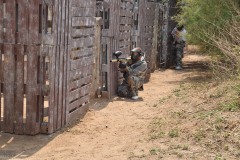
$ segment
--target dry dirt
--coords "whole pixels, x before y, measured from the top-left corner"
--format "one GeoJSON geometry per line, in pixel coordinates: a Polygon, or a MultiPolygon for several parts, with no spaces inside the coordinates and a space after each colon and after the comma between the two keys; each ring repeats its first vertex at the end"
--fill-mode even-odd
{"type": "Polygon", "coordinates": [[[221,112],[217,112],[215,108],[226,90],[214,90],[216,85],[212,80],[207,68],[202,64],[207,61],[207,57],[200,55],[190,54],[185,54],[184,61],[184,70],[178,71],[171,69],[154,71],[149,82],[144,85],[145,91],[139,93],[141,98],[137,101],[128,100],[115,97],[111,100],[97,99],[92,103],[89,111],[83,119],[77,121],[75,125],[63,129],[52,135],[22,136],[0,133],[0,159],[26,159],[33,160],[37,159],[42,160],[54,159],[59,160],[120,160],[155,160],[160,159],[167,160],[190,159],[188,160],[196,159],[203,160],[240,159],[240,152],[238,118],[239,112],[221,112]],[[222,129],[226,129],[229,134],[234,133],[234,136],[230,135],[226,138],[222,129]],[[232,117],[230,122],[229,117],[232,117]]]}

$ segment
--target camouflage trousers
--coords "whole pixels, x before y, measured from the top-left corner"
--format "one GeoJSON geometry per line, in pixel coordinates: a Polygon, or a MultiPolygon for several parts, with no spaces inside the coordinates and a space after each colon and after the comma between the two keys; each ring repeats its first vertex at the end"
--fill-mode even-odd
{"type": "Polygon", "coordinates": [[[183,44],[177,44],[176,47],[176,66],[182,66],[182,60],[183,56],[184,46],[183,44]]]}
{"type": "Polygon", "coordinates": [[[140,79],[139,77],[133,76],[130,76],[126,77],[122,84],[118,86],[118,88],[117,92],[118,96],[123,97],[132,97],[134,95],[138,95],[138,90],[143,84],[140,79]]]}

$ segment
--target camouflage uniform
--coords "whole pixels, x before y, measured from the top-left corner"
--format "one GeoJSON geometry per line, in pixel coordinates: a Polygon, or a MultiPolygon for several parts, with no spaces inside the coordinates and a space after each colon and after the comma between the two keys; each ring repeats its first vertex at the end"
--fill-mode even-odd
{"type": "Polygon", "coordinates": [[[186,39],[186,30],[184,28],[180,31],[176,28],[178,27],[175,27],[172,32],[173,37],[174,39],[174,43],[176,51],[176,70],[179,66],[180,69],[182,66],[182,61],[184,50],[186,39]]]}
{"type": "Polygon", "coordinates": [[[141,60],[127,67],[126,70],[123,75],[124,76],[124,80],[122,84],[118,87],[118,95],[124,97],[131,97],[135,95],[136,95],[137,97],[139,88],[143,86],[145,77],[145,74],[147,70],[147,64],[145,60],[141,60]]]}
{"type": "Polygon", "coordinates": [[[183,51],[184,51],[185,44],[183,43],[178,43],[175,45],[176,49],[176,66],[182,66],[183,51]]]}

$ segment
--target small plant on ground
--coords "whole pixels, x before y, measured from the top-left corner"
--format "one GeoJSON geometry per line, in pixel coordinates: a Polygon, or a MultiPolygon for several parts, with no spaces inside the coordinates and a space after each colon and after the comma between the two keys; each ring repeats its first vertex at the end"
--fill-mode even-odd
{"type": "Polygon", "coordinates": [[[239,100],[234,100],[231,102],[225,103],[221,105],[220,110],[234,112],[238,111],[240,108],[239,100]]]}
{"type": "Polygon", "coordinates": [[[168,137],[175,138],[173,137],[178,137],[179,136],[179,132],[178,129],[171,129],[173,130],[169,131],[168,135],[170,136],[168,137]]]}
{"type": "Polygon", "coordinates": [[[201,139],[206,137],[206,135],[205,131],[201,130],[197,130],[197,131],[194,135],[194,139],[197,141],[201,141],[201,139]]]}
{"type": "Polygon", "coordinates": [[[188,145],[184,145],[182,149],[183,150],[189,150],[189,146],[188,145]]]}
{"type": "Polygon", "coordinates": [[[154,140],[159,138],[163,138],[165,134],[163,131],[163,129],[162,129],[164,124],[165,124],[164,120],[161,118],[155,118],[150,124],[149,126],[150,130],[150,136],[149,140],[154,140]]]}
{"type": "Polygon", "coordinates": [[[157,155],[157,154],[159,151],[159,149],[154,148],[149,151],[150,153],[150,155],[157,155]]]}

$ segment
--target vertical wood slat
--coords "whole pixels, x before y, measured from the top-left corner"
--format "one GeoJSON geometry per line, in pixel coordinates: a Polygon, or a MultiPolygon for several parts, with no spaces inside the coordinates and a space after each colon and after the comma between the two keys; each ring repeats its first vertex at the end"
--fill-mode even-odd
{"type": "Polygon", "coordinates": [[[13,133],[14,129],[14,89],[15,71],[15,65],[14,46],[12,45],[5,44],[3,45],[4,61],[3,71],[4,83],[4,88],[3,86],[4,94],[4,109],[3,126],[3,130],[4,132],[13,133]]]}
{"type": "Polygon", "coordinates": [[[53,122],[54,120],[53,124],[54,130],[55,131],[57,130],[58,116],[58,109],[59,103],[58,105],[59,100],[58,102],[59,98],[59,62],[60,50],[60,46],[56,46],[56,50],[54,54],[55,54],[55,71],[51,74],[55,74],[55,83],[54,81],[55,89],[55,93],[54,98],[55,104],[54,109],[53,122]]]}
{"type": "Polygon", "coordinates": [[[9,43],[14,44],[15,42],[16,25],[16,5],[15,0],[7,0],[5,1],[6,7],[6,19],[4,20],[5,22],[5,30],[6,30],[4,34],[4,41],[5,43],[9,43]]]}
{"type": "Polygon", "coordinates": [[[59,16],[58,9],[58,5],[55,4],[57,4],[57,0],[55,0],[53,7],[53,23],[52,21],[53,25],[52,28],[53,26],[53,30],[52,34],[53,33],[52,37],[53,41],[53,45],[57,45],[58,43],[58,14],[59,16]]]}
{"type": "MultiPolygon", "coordinates": [[[[28,21],[29,10],[28,5],[28,1],[24,0],[17,0],[18,10],[18,14],[17,12],[18,17],[16,17],[17,21],[16,19],[17,24],[16,25],[17,29],[15,30],[17,30],[16,37],[16,43],[27,44],[28,42],[28,28],[29,30],[28,21]]],[[[30,29],[31,31],[31,28],[30,29]]]]}
{"type": "Polygon", "coordinates": [[[68,39],[65,39],[66,25],[66,5],[66,0],[62,0],[61,3],[61,8],[60,6],[61,13],[60,11],[59,17],[62,18],[58,21],[61,23],[61,32],[60,36],[61,40],[59,51],[60,51],[59,62],[59,93],[58,112],[58,118],[57,129],[59,129],[64,125],[61,120],[65,118],[65,115],[63,114],[65,110],[65,107],[63,101],[65,99],[64,94],[64,78],[65,80],[64,65],[65,48],[66,40],[68,39]]]}
{"type": "Polygon", "coordinates": [[[56,17],[56,21],[55,22],[57,26],[56,27],[56,39],[55,46],[56,44],[56,49],[54,55],[55,53],[55,69],[53,73],[51,74],[55,74],[55,83],[54,81],[55,88],[54,99],[55,103],[53,115],[53,128],[55,132],[58,128],[59,130],[59,125],[58,120],[61,118],[59,114],[61,103],[59,105],[59,101],[61,101],[59,96],[60,92],[60,82],[61,80],[59,79],[60,69],[60,54],[61,36],[61,32],[62,22],[61,24],[62,13],[61,8],[62,10],[62,0],[57,0],[55,5],[56,9],[56,13],[57,13],[56,17]]]}
{"type": "Polygon", "coordinates": [[[61,2],[63,0],[56,0],[57,2],[57,7],[56,5],[57,9],[57,21],[56,22],[57,26],[56,31],[57,31],[56,36],[57,36],[57,40],[56,43],[57,41],[56,45],[60,45],[61,43],[61,29],[62,25],[61,27],[62,23],[61,22],[62,14],[61,7],[62,9],[61,2]]]}
{"type": "Polygon", "coordinates": [[[43,29],[42,38],[42,44],[45,45],[54,45],[55,41],[56,42],[55,38],[56,32],[55,32],[57,25],[56,26],[56,21],[55,17],[57,17],[57,13],[58,13],[56,10],[57,6],[56,8],[57,5],[54,5],[54,0],[45,0],[47,1],[43,1],[43,8],[42,12],[44,13],[42,19],[42,31],[43,29]],[[48,22],[48,17],[47,17],[49,13],[47,9],[49,9],[52,13],[51,12],[52,16],[52,22],[48,22]],[[49,23],[53,26],[52,27],[51,33],[45,33],[47,32],[49,23]]]}
{"type": "MultiPolygon", "coordinates": [[[[71,59],[70,54],[65,55],[67,56],[67,60],[66,65],[67,65],[66,70],[67,68],[66,73],[66,90],[64,91],[66,91],[65,95],[66,93],[66,98],[65,102],[66,106],[65,112],[66,118],[65,123],[68,123],[70,119],[69,114],[69,95],[68,97],[69,89],[69,83],[71,79],[70,73],[69,70],[71,63],[71,59]]],[[[70,0],[68,0],[67,6],[68,8],[68,15],[66,23],[68,27],[68,32],[69,34],[72,33],[71,17],[73,16],[71,8],[73,2],[70,0]]],[[[69,54],[71,50],[71,44],[69,43],[72,37],[68,35],[67,34],[66,40],[67,38],[66,45],[68,46],[67,51],[69,54]]]]}
{"type": "Polygon", "coordinates": [[[63,116],[62,118],[63,106],[63,98],[64,100],[63,93],[63,86],[64,72],[63,74],[64,69],[63,65],[64,65],[63,61],[64,55],[64,49],[65,49],[64,45],[60,45],[59,50],[60,51],[59,56],[60,54],[58,61],[59,59],[59,76],[58,80],[59,79],[58,83],[59,83],[58,100],[58,108],[57,117],[58,115],[57,122],[57,129],[60,129],[62,126],[62,120],[63,116]]]}
{"type": "Polygon", "coordinates": [[[16,89],[15,110],[14,108],[15,116],[15,131],[13,131],[17,134],[22,134],[24,133],[23,126],[23,109],[24,91],[24,46],[22,45],[16,45],[15,49],[16,53],[16,76],[15,81],[16,85],[16,89]]]}
{"type": "Polygon", "coordinates": [[[68,102],[67,95],[68,88],[69,88],[67,84],[68,80],[68,53],[67,55],[68,51],[68,46],[69,48],[68,41],[68,36],[69,36],[71,32],[69,32],[69,2],[70,4],[69,0],[65,0],[66,11],[65,14],[66,14],[65,17],[66,17],[65,24],[65,44],[64,42],[65,47],[64,62],[64,72],[63,89],[63,104],[62,121],[62,125],[65,125],[66,123],[66,118],[67,118],[66,114],[67,112],[66,113],[68,103],[66,102],[68,102]]]}
{"type": "Polygon", "coordinates": [[[29,27],[32,29],[29,29],[29,44],[39,44],[41,41],[40,33],[42,32],[42,28],[40,28],[40,23],[39,19],[40,19],[39,15],[40,11],[39,12],[40,6],[40,0],[30,0],[28,1],[29,5],[29,15],[32,15],[30,16],[29,17],[29,27]]]}
{"type": "Polygon", "coordinates": [[[55,54],[56,50],[56,46],[54,46],[49,48],[49,60],[50,58],[49,67],[49,82],[50,86],[49,101],[49,105],[48,122],[48,133],[53,133],[55,131],[54,128],[54,122],[55,118],[54,118],[56,105],[55,102],[55,77],[55,70],[56,68],[55,63],[56,59],[55,54]]]}
{"type": "Polygon", "coordinates": [[[43,47],[40,47],[40,52],[39,63],[38,76],[39,92],[38,101],[38,105],[39,119],[38,119],[40,123],[40,128],[41,126],[41,122],[43,122],[44,114],[44,101],[43,88],[45,85],[45,77],[44,72],[45,66],[44,55],[45,57],[44,49],[47,50],[48,48],[47,49],[44,45],[43,47]]]}
{"type": "Polygon", "coordinates": [[[25,133],[33,135],[38,133],[40,128],[40,123],[38,122],[37,115],[39,114],[37,97],[38,92],[37,79],[38,56],[40,51],[38,46],[28,46],[27,49],[27,75],[26,94],[27,99],[26,114],[26,129],[25,133]]]}
{"type": "Polygon", "coordinates": [[[3,13],[3,0],[0,0],[0,43],[3,43],[3,18],[4,20],[3,13]]]}
{"type": "MultiPolygon", "coordinates": [[[[71,17],[73,17],[73,14],[71,9],[72,9],[71,5],[72,7],[72,0],[68,0],[68,10],[69,10],[68,14],[67,23],[68,29],[68,33],[71,34],[73,29],[72,30],[72,26],[71,17]]],[[[72,37],[68,35],[66,38],[67,40],[67,44],[70,45],[70,42],[72,37]]]]}
{"type": "MultiPolygon", "coordinates": [[[[3,71],[2,73],[3,67],[2,58],[3,50],[3,46],[0,42],[0,84],[1,84],[2,84],[3,80],[3,74],[2,76],[3,71]]],[[[2,129],[2,122],[1,117],[2,113],[1,113],[3,105],[2,107],[2,93],[3,89],[1,85],[0,86],[0,132],[2,129]]]]}

